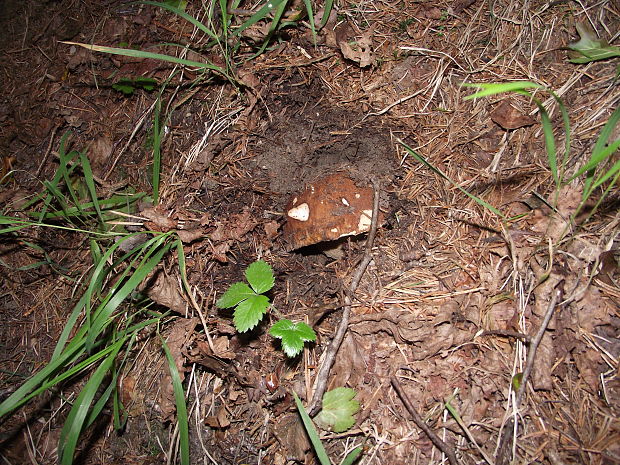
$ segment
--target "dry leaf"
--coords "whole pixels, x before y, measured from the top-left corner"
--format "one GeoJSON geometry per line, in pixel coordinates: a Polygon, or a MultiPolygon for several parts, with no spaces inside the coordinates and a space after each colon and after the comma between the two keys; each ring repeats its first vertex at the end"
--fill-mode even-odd
{"type": "Polygon", "coordinates": [[[305,459],[305,454],[310,448],[310,443],[304,427],[298,414],[288,414],[277,419],[273,431],[276,438],[284,449],[287,459],[300,463],[304,463],[305,459]]]}
{"type": "Polygon", "coordinates": [[[491,112],[490,116],[492,120],[506,130],[519,128],[532,125],[536,122],[535,120],[514,107],[512,105],[508,100],[505,100],[491,112]]]}
{"type": "Polygon", "coordinates": [[[155,281],[147,290],[147,294],[153,301],[178,313],[184,314],[187,308],[187,306],[180,289],[178,280],[175,276],[167,275],[162,271],[158,271],[156,275],[155,281]]]}
{"type": "Polygon", "coordinates": [[[189,243],[202,237],[205,236],[204,230],[201,228],[196,228],[189,230],[177,230],[177,234],[183,243],[189,243]]]}
{"type": "Polygon", "coordinates": [[[361,68],[365,68],[374,64],[375,60],[374,54],[372,50],[372,39],[369,32],[360,37],[358,40],[349,42],[344,40],[340,42],[340,48],[344,57],[357,63],[358,63],[361,68]]]}
{"type": "Polygon", "coordinates": [[[140,215],[148,219],[146,223],[147,228],[155,231],[166,232],[177,228],[177,221],[171,218],[163,211],[161,207],[157,206],[157,207],[146,208],[140,212],[140,215]]]}

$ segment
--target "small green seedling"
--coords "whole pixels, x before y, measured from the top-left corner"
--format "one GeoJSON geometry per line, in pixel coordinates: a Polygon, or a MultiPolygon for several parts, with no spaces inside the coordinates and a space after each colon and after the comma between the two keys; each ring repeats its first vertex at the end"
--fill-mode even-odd
{"type": "MultiPolygon", "coordinates": [[[[304,425],[315,451],[321,465],[331,465],[331,462],[321,441],[317,430],[296,393],[294,391],[293,394],[296,404],[304,425]]],[[[359,410],[359,402],[350,400],[355,396],[355,391],[351,389],[342,387],[326,393],[323,397],[323,410],[319,415],[326,409],[326,400],[328,405],[338,398],[346,398],[350,399],[346,403],[353,403],[357,404],[357,408],[353,411],[350,410],[342,415],[336,414],[334,416],[342,420],[346,417],[350,417],[359,410]],[[337,394],[331,394],[337,391],[337,394]]],[[[363,446],[358,446],[348,453],[340,465],[350,465],[358,459],[363,450],[363,446]]],[[[354,425],[355,419],[352,423],[347,419],[348,427],[341,431],[344,431],[354,425]]],[[[331,408],[333,413],[336,409],[331,408]]]]}
{"type": "Polygon", "coordinates": [[[157,85],[157,81],[152,78],[143,77],[133,78],[121,78],[114,84],[112,86],[113,89],[123,93],[124,95],[128,96],[133,94],[137,89],[142,89],[148,92],[153,91],[157,85]]]}
{"type": "MultiPolygon", "coordinates": [[[[260,260],[253,263],[246,269],[245,276],[248,284],[241,282],[233,283],[216,303],[218,308],[234,308],[233,322],[238,332],[245,332],[255,328],[262,319],[270,305],[270,299],[263,294],[267,292],[273,287],[275,281],[272,268],[265,262],[260,260]]],[[[273,337],[281,339],[283,349],[287,356],[295,357],[302,351],[304,343],[317,340],[313,328],[302,322],[295,323],[287,319],[282,319],[275,323],[271,328],[269,332],[273,337]]]]}
{"type": "Polygon", "coordinates": [[[281,339],[282,348],[288,357],[294,357],[302,351],[304,343],[315,341],[316,335],[314,331],[310,326],[303,322],[299,322],[295,323],[287,319],[281,319],[272,326],[269,331],[269,334],[275,338],[281,339]]]}

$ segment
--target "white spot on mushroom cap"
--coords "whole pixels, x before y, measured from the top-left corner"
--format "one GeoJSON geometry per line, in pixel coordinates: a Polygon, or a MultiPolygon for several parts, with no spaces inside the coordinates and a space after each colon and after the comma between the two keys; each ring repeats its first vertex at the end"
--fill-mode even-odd
{"type": "Polygon", "coordinates": [[[310,213],[309,207],[307,203],[303,203],[291,209],[287,212],[288,217],[295,219],[299,221],[308,221],[310,213]]]}
{"type": "Polygon", "coordinates": [[[333,228],[332,227],[331,232],[336,233],[338,232],[338,228],[333,228]]]}
{"type": "Polygon", "coordinates": [[[342,198],[341,200],[344,205],[348,207],[349,205],[350,207],[350,205],[346,198],[342,198]]]}
{"type": "Polygon", "coordinates": [[[359,220],[358,229],[360,231],[368,231],[370,228],[372,220],[372,215],[373,211],[371,210],[363,210],[361,215],[360,216],[359,220]]]}

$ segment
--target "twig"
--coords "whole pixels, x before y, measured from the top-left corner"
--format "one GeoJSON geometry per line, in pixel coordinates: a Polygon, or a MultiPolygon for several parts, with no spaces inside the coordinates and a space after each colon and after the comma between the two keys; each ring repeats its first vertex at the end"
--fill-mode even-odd
{"type": "Polygon", "coordinates": [[[390,380],[392,385],[398,394],[406,408],[412,417],[413,420],[416,424],[429,438],[436,447],[447,456],[448,460],[451,465],[458,465],[456,454],[454,448],[449,445],[439,438],[426,424],[420,416],[401,386],[396,376],[391,376],[390,380]]]}
{"type": "MultiPolygon", "coordinates": [[[[532,340],[530,346],[525,368],[522,375],[521,383],[516,393],[513,410],[516,412],[519,408],[525,394],[527,383],[533,367],[537,349],[542,339],[555,310],[559,298],[560,290],[556,290],[550,302],[542,322],[535,336],[532,340]]],[[[495,461],[496,465],[506,465],[509,463],[510,449],[510,441],[514,434],[515,422],[514,417],[510,417],[505,426],[498,446],[495,461]]]]}
{"type": "Polygon", "coordinates": [[[528,344],[532,341],[529,335],[514,331],[508,330],[487,330],[489,331],[484,331],[478,335],[479,337],[490,336],[511,337],[521,339],[528,344]]]}
{"type": "Polygon", "coordinates": [[[380,187],[378,181],[373,180],[374,191],[373,210],[371,226],[366,243],[364,255],[353,276],[349,288],[349,292],[345,293],[344,300],[343,314],[335,335],[326,351],[326,355],[317,375],[316,387],[308,410],[310,416],[316,415],[321,408],[322,397],[326,390],[329,374],[334,361],[347,330],[351,311],[351,299],[350,295],[354,294],[366,269],[373,257],[371,253],[378,225],[380,187]]]}
{"type": "Polygon", "coordinates": [[[60,127],[62,125],[58,124],[53,128],[53,129],[50,136],[48,145],[43,157],[42,158],[36,173],[37,178],[40,174],[46,161],[51,151],[51,149],[54,139],[54,137],[57,131],[60,127]]]}

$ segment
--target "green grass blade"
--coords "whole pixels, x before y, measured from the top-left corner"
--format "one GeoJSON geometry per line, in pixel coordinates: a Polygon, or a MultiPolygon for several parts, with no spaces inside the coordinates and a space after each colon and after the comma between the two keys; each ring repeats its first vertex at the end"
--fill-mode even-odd
{"type": "Polygon", "coordinates": [[[144,4],[151,5],[165,9],[173,13],[189,22],[201,31],[213,39],[218,40],[219,38],[216,34],[205,25],[184,11],[178,8],[164,2],[146,1],[139,1],[138,3],[144,4]]]}
{"type": "Polygon", "coordinates": [[[313,44],[316,46],[317,33],[316,33],[314,14],[311,1],[309,0],[303,0],[308,14],[308,19],[310,24],[312,36],[313,38],[313,44]]]}
{"type": "Polygon", "coordinates": [[[299,412],[303,422],[304,426],[314,448],[316,454],[321,464],[322,465],[331,465],[330,461],[316,429],[313,423],[296,393],[293,390],[293,395],[299,412]]]}
{"type": "Polygon", "coordinates": [[[53,354],[51,358],[50,363],[58,358],[62,355],[68,340],[73,330],[82,311],[85,307],[88,300],[88,295],[84,294],[74,307],[68,318],[61,334],[58,340],[53,354]]]}
{"type": "Polygon", "coordinates": [[[96,190],[92,169],[88,159],[84,152],[79,154],[82,169],[84,174],[84,180],[88,190],[91,199],[96,212],[98,216],[102,227],[105,230],[106,225],[103,217],[96,190]]]}
{"type": "Polygon", "coordinates": [[[73,207],[75,214],[71,215],[68,213],[70,208],[60,190],[52,183],[48,181],[42,182],[50,194],[46,200],[46,207],[49,206],[54,198],[60,206],[61,209],[58,213],[58,217],[63,218],[68,220],[72,216],[84,216],[81,209],[77,207],[73,207]]]}
{"type": "Polygon", "coordinates": [[[137,287],[161,261],[172,245],[163,243],[169,238],[168,234],[157,237],[155,242],[151,246],[145,253],[140,263],[127,280],[123,280],[122,286],[118,289],[114,289],[106,300],[96,311],[97,315],[93,320],[86,342],[86,348],[88,352],[92,351],[95,345],[95,341],[110,323],[110,316],[127,297],[130,293],[134,291],[137,287]]]}
{"type": "Polygon", "coordinates": [[[15,219],[10,217],[0,217],[0,224],[9,224],[20,223],[19,225],[7,227],[7,228],[0,229],[0,234],[6,234],[17,231],[31,226],[33,224],[22,221],[15,221],[15,219]]]}
{"type": "Polygon", "coordinates": [[[271,1],[265,2],[264,6],[261,8],[239,27],[235,29],[234,34],[238,36],[241,32],[257,23],[259,21],[263,19],[273,10],[279,7],[283,3],[287,3],[289,0],[273,0],[271,1]]]}
{"type": "Polygon", "coordinates": [[[333,8],[333,0],[326,0],[324,6],[324,12],[321,23],[321,28],[324,27],[329,19],[329,17],[333,8]]]}
{"type": "Polygon", "coordinates": [[[0,418],[15,410],[39,393],[44,391],[39,387],[61,367],[71,362],[77,356],[81,355],[79,351],[79,347],[72,347],[71,349],[64,352],[58,357],[52,361],[30,378],[16,390],[6,399],[0,405],[0,418]]]}
{"type": "Polygon", "coordinates": [[[482,89],[482,90],[474,94],[464,97],[464,100],[468,100],[495,95],[497,94],[515,91],[520,92],[524,92],[528,89],[544,89],[544,87],[533,82],[527,81],[513,81],[515,82],[499,83],[463,83],[463,87],[472,87],[482,89]]]}
{"type": "Polygon", "coordinates": [[[188,420],[187,407],[185,399],[185,395],[178,370],[176,364],[168,347],[164,339],[160,336],[161,340],[168,364],[169,370],[171,375],[177,412],[177,419],[179,426],[180,454],[181,465],[190,465],[188,420]]]}
{"type": "MultiPolygon", "coordinates": [[[[95,213],[87,211],[94,208],[94,202],[84,202],[78,207],[67,207],[63,210],[59,211],[54,211],[41,215],[40,213],[32,212],[27,212],[25,213],[32,217],[40,217],[39,222],[43,225],[41,220],[46,219],[69,218],[75,216],[91,216],[95,213]]],[[[145,193],[116,195],[106,199],[98,200],[99,207],[105,210],[126,208],[127,206],[132,204],[146,195],[145,193]]],[[[88,232],[90,231],[82,230],[82,232],[88,232]]]]}
{"type": "Polygon", "coordinates": [[[233,80],[222,68],[207,62],[198,62],[163,54],[131,49],[118,48],[96,45],[91,45],[77,42],[63,41],[64,44],[80,46],[89,50],[106,53],[132,57],[158,60],[201,69],[208,69],[220,73],[227,79],[231,81],[233,80]]]}
{"type": "Polygon", "coordinates": [[[161,142],[162,130],[160,127],[161,98],[164,87],[162,87],[155,104],[154,114],[153,139],[153,166],[152,173],[153,195],[153,201],[154,205],[157,205],[159,200],[158,195],[159,197],[160,172],[161,168],[161,142]]]}
{"type": "Polygon", "coordinates": [[[555,138],[553,132],[553,127],[548,113],[542,103],[537,99],[533,98],[534,103],[538,106],[541,118],[545,142],[545,146],[550,170],[557,188],[560,188],[561,180],[560,172],[558,168],[556,146],[555,138]]]}
{"type": "Polygon", "coordinates": [[[615,175],[620,169],[620,160],[613,165],[611,169],[606,172],[599,178],[595,181],[592,187],[592,191],[598,187],[605,182],[611,177],[615,175]]]}
{"type": "MultiPolygon", "coordinates": [[[[74,151],[66,155],[60,154],[60,169],[62,173],[66,188],[73,203],[78,209],[80,217],[85,215],[81,207],[79,197],[73,186],[70,176],[73,173],[69,166],[69,161],[74,158],[80,156],[80,152],[74,151]]],[[[55,193],[58,202],[64,202],[64,196],[59,193],[55,193]]]]}
{"type": "Polygon", "coordinates": [[[363,447],[359,446],[351,451],[345,458],[341,463],[340,465],[350,465],[354,463],[359,457],[363,451],[363,447]]]}
{"type": "MultiPolygon", "coordinates": [[[[63,159],[65,159],[65,155],[68,139],[71,133],[68,131],[63,134],[61,138],[59,149],[58,151],[59,155],[63,159]]],[[[53,198],[54,197],[49,194],[44,197],[44,205],[39,215],[39,223],[43,220],[45,214],[53,198]]],[[[56,187],[62,178],[63,176],[64,166],[61,170],[60,167],[56,172],[53,178],[50,182],[52,186],[56,187]]],[[[27,204],[24,208],[28,208],[31,205],[27,204]]],[[[37,201],[34,198],[33,201],[37,201]]]]}
{"type": "Polygon", "coordinates": [[[460,186],[439,169],[434,166],[402,141],[400,141],[401,145],[418,161],[426,166],[434,172],[441,176],[445,180],[447,181],[466,195],[485,208],[494,213],[501,218],[505,220],[506,218],[504,214],[496,208],[489,204],[489,203],[469,192],[460,186]]]}
{"type": "Polygon", "coordinates": [[[72,465],[74,453],[86,419],[89,413],[91,404],[106,375],[111,368],[114,360],[125,340],[121,339],[112,346],[110,352],[107,356],[97,368],[76,399],[70,412],[65,422],[59,439],[58,454],[61,458],[61,465],[72,465]]]}
{"type": "MultiPolygon", "coordinates": [[[[225,40],[228,35],[228,29],[231,15],[228,14],[228,0],[218,0],[219,5],[219,9],[221,17],[223,32],[223,36],[225,40]]],[[[218,40],[219,43],[219,37],[218,40]]]]}
{"type": "MultiPolygon", "coordinates": [[[[576,174],[572,176],[570,180],[572,180],[578,177],[584,173],[593,169],[615,151],[618,148],[610,150],[607,148],[609,140],[612,136],[614,130],[620,119],[620,106],[615,109],[601,131],[593,149],[592,154],[590,159],[582,168],[578,170],[576,174]]],[[[618,143],[619,139],[610,144],[613,146],[618,143]]]]}
{"type": "Polygon", "coordinates": [[[100,294],[104,280],[112,267],[107,266],[108,262],[111,258],[116,250],[118,248],[126,241],[131,239],[141,233],[134,233],[122,238],[107,249],[100,259],[94,262],[95,267],[91,275],[88,286],[83,296],[86,316],[86,326],[89,331],[92,325],[91,307],[91,303],[95,295],[100,294]]]}

